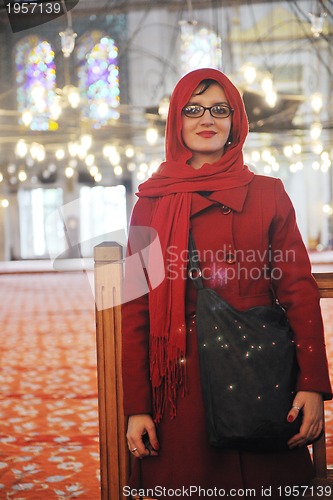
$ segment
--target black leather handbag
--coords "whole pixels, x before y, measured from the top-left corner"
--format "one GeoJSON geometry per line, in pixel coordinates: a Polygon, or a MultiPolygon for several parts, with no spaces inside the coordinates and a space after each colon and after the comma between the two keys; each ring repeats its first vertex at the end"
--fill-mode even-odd
{"type": "Polygon", "coordinates": [[[201,380],[210,444],[216,447],[260,452],[284,450],[288,449],[287,441],[299,431],[302,418],[301,411],[295,421],[291,423],[286,420],[294,399],[298,368],[292,331],[283,308],[277,303],[271,306],[261,306],[242,311],[236,310],[227,303],[212,289],[204,286],[192,235],[190,235],[189,250],[189,275],[197,290],[196,317],[201,380]]]}

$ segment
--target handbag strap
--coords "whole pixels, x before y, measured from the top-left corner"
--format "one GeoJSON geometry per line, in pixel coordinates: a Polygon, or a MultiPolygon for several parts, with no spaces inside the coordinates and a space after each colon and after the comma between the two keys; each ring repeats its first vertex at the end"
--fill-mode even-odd
{"type": "Polygon", "coordinates": [[[199,290],[204,288],[202,274],[199,264],[198,259],[198,254],[196,249],[194,241],[191,230],[189,233],[189,241],[188,245],[189,255],[189,263],[188,276],[193,282],[196,289],[199,290]]]}

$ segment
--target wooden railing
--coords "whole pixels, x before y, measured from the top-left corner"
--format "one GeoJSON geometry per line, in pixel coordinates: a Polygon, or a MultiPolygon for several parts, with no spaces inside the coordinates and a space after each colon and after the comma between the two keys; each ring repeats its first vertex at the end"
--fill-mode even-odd
{"type": "MultiPolygon", "coordinates": [[[[122,378],[121,373],[121,314],[120,309],[122,288],[123,266],[122,247],[116,243],[108,242],[96,246],[94,250],[95,270],[96,333],[97,347],[99,417],[100,443],[101,500],[121,500],[127,497],[123,497],[123,488],[127,483],[130,465],[130,459],[125,437],[126,431],[126,419],[123,414],[122,378]]],[[[327,482],[328,475],[326,457],[325,434],[313,446],[313,457],[316,473],[316,482],[320,484],[327,482]]],[[[333,298],[333,273],[315,273],[314,275],[320,289],[321,297],[333,298]]]]}
{"type": "Polygon", "coordinates": [[[122,491],[127,482],[129,471],[129,454],[125,438],[126,430],[126,420],[123,414],[123,404],[121,366],[121,314],[120,307],[121,301],[123,268],[122,257],[122,247],[115,243],[102,243],[94,248],[95,270],[94,268],[95,288],[96,323],[97,361],[100,446],[101,496],[101,500],[120,500],[124,497],[122,491]]]}

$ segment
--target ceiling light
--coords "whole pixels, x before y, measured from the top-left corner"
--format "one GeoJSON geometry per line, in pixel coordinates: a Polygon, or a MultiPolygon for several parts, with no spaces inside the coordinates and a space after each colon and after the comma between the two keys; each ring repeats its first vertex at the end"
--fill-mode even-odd
{"type": "Polygon", "coordinates": [[[74,169],[71,167],[67,167],[65,170],[65,176],[68,178],[72,178],[74,174],[74,169]]]}
{"type": "Polygon", "coordinates": [[[23,124],[27,127],[31,124],[33,117],[32,118],[32,113],[29,111],[24,111],[22,114],[22,120],[23,124]]]}
{"type": "Polygon", "coordinates": [[[54,102],[50,107],[50,111],[52,119],[54,120],[58,120],[61,114],[62,110],[59,100],[59,98],[56,98],[54,102]]]}
{"type": "Polygon", "coordinates": [[[140,171],[137,174],[137,178],[139,181],[143,181],[144,180],[146,176],[144,172],[140,171]]]}
{"type": "Polygon", "coordinates": [[[14,164],[9,164],[7,168],[7,172],[10,174],[14,174],[16,171],[16,165],[14,164]]]}
{"type": "Polygon", "coordinates": [[[95,156],[92,154],[90,154],[86,156],[85,161],[86,165],[89,167],[93,166],[93,165],[95,161],[95,156]]]}
{"type": "Polygon", "coordinates": [[[148,166],[146,163],[141,163],[139,167],[139,169],[140,171],[145,173],[146,172],[147,172],[149,167],[148,166]]]}
{"type": "Polygon", "coordinates": [[[146,130],[146,139],[148,143],[148,144],[152,145],[156,144],[156,143],[158,139],[158,132],[157,128],[152,126],[153,127],[148,127],[146,130]]]}
{"type": "Polygon", "coordinates": [[[316,14],[310,13],[309,15],[311,22],[311,30],[315,38],[318,38],[321,34],[323,30],[324,20],[326,13],[324,12],[319,12],[316,14]]]}
{"type": "Polygon", "coordinates": [[[268,105],[272,108],[274,108],[276,104],[277,100],[277,94],[273,89],[266,94],[265,99],[268,105]]]}
{"type": "Polygon", "coordinates": [[[38,161],[41,162],[45,159],[45,150],[44,146],[38,143],[32,143],[30,147],[30,154],[32,158],[33,159],[38,161]]]}
{"type": "Polygon", "coordinates": [[[21,140],[19,140],[16,146],[15,151],[16,155],[20,158],[24,158],[27,155],[28,151],[28,147],[26,143],[22,138],[21,140]]]}
{"type": "Polygon", "coordinates": [[[76,142],[69,142],[68,145],[68,150],[71,157],[77,156],[79,149],[79,144],[76,142]]]}
{"type": "Polygon", "coordinates": [[[251,154],[251,160],[254,162],[258,162],[260,159],[260,152],[258,151],[252,151],[251,154]]]}
{"type": "Polygon", "coordinates": [[[127,146],[125,150],[125,154],[127,158],[132,158],[134,155],[134,150],[132,146],[127,146]]]}
{"type": "Polygon", "coordinates": [[[21,170],[22,171],[19,171],[18,175],[18,179],[22,182],[23,182],[27,179],[27,175],[25,171],[21,170]]]}
{"type": "Polygon", "coordinates": [[[267,77],[264,77],[261,83],[262,88],[266,94],[272,91],[273,89],[273,81],[271,77],[269,76],[265,76],[267,77]]]}
{"type": "Polygon", "coordinates": [[[313,153],[314,152],[316,154],[320,155],[322,153],[323,149],[323,145],[321,143],[317,143],[312,146],[313,153]]]}
{"type": "Polygon", "coordinates": [[[56,150],[55,155],[55,156],[57,160],[61,160],[63,159],[65,155],[65,151],[62,149],[60,148],[56,150]]]}
{"type": "Polygon", "coordinates": [[[98,167],[95,165],[94,165],[90,168],[89,172],[92,177],[95,177],[98,172],[98,167]]]}
{"type": "Polygon", "coordinates": [[[121,166],[119,165],[118,165],[114,167],[114,174],[118,176],[120,176],[122,174],[123,170],[121,166]]]}
{"type": "Polygon", "coordinates": [[[302,146],[298,143],[294,143],[292,147],[293,152],[296,154],[300,154],[302,151],[302,146]]]}
{"type": "Polygon", "coordinates": [[[323,212],[329,215],[333,215],[333,207],[331,205],[327,204],[324,204],[322,208],[323,212]]]}
{"type": "Polygon", "coordinates": [[[316,140],[319,139],[320,136],[322,131],[322,124],[319,122],[314,122],[311,126],[310,130],[310,134],[312,138],[312,139],[316,140]]]}
{"type": "Polygon", "coordinates": [[[127,167],[128,171],[133,172],[136,170],[136,164],[133,162],[131,162],[127,164],[127,167]]]}
{"type": "Polygon", "coordinates": [[[322,97],[320,93],[316,93],[312,95],[311,100],[311,106],[314,112],[319,113],[322,108],[323,104],[323,102],[322,97]]]}
{"type": "Polygon", "coordinates": [[[80,139],[81,145],[83,148],[87,150],[91,147],[92,143],[92,136],[89,134],[83,134],[80,139]]]}
{"type": "Polygon", "coordinates": [[[67,27],[65,31],[64,32],[60,32],[59,34],[61,38],[61,47],[64,57],[67,58],[70,56],[74,49],[75,43],[75,39],[77,35],[73,30],[71,27],[67,27]]]}
{"type": "Polygon", "coordinates": [[[242,72],[245,79],[248,84],[252,84],[253,83],[255,79],[257,74],[256,69],[253,65],[252,63],[247,63],[241,68],[241,72],[242,72]]]}
{"type": "Polygon", "coordinates": [[[264,150],[261,155],[262,159],[266,162],[268,162],[271,158],[272,156],[270,150],[266,149],[268,150],[264,150]]]}
{"type": "Polygon", "coordinates": [[[101,102],[97,107],[97,112],[100,118],[103,118],[107,116],[109,108],[107,103],[105,102],[101,102]]]}

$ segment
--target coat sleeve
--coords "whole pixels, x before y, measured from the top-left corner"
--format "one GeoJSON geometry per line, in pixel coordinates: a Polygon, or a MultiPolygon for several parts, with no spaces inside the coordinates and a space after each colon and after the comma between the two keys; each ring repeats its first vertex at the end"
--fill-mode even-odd
{"type": "Polygon", "coordinates": [[[311,273],[311,265],[308,254],[297,226],[295,212],[290,199],[285,191],[281,181],[277,179],[275,190],[275,216],[270,229],[272,282],[276,297],[287,312],[288,318],[295,335],[295,340],[297,348],[297,357],[300,370],[298,379],[297,390],[321,392],[325,400],[332,398],[325,344],[323,325],[319,301],[319,292],[316,282],[311,273]]]}
{"type": "Polygon", "coordinates": [[[151,388],[149,370],[149,321],[147,272],[144,267],[141,251],[149,245],[150,234],[151,200],[144,198],[138,200],[133,210],[130,224],[125,266],[123,287],[122,320],[122,366],[124,409],[125,415],[152,413],[151,388]]]}

